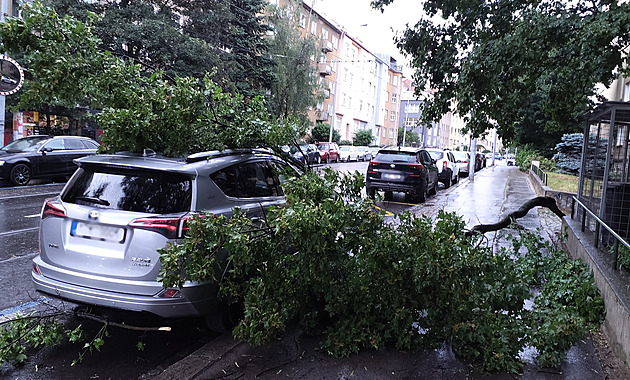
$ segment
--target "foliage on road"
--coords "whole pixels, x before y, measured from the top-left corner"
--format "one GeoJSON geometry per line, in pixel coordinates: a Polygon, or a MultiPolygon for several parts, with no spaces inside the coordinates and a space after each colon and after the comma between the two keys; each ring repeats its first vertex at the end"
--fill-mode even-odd
{"type": "MultiPolygon", "coordinates": [[[[505,2],[486,1],[430,0],[419,5],[420,20],[410,25],[397,40],[398,47],[411,58],[418,91],[429,88],[437,90],[421,105],[424,122],[436,121],[452,107],[466,120],[466,128],[476,136],[496,126],[504,142],[514,141],[520,132],[533,129],[539,131],[539,137],[556,132],[573,132],[579,115],[588,110],[594,98],[599,98],[595,88],[600,82],[608,86],[618,73],[625,70],[626,55],[624,51],[630,44],[630,3],[606,0],[566,2],[543,0],[521,0],[505,2]]],[[[371,4],[379,10],[396,0],[374,0],[371,4]]]]}
{"type": "Polygon", "coordinates": [[[324,334],[323,349],[334,356],[347,356],[362,349],[379,348],[391,342],[400,349],[417,349],[450,343],[457,354],[489,371],[517,372],[522,368],[518,353],[527,345],[538,348],[540,365],[557,365],[567,349],[600,323],[603,317],[603,302],[586,265],[568,258],[563,252],[540,240],[534,232],[513,236],[513,249],[495,252],[483,245],[481,236],[466,237],[462,219],[454,214],[441,212],[436,220],[404,214],[397,224],[386,223],[383,215],[373,210],[371,201],[360,197],[364,179],[360,174],[341,174],[328,170],[321,177],[314,173],[290,180],[286,186],[288,207],[270,210],[264,226],[253,225],[242,212],[232,218],[208,217],[195,219],[183,244],[173,245],[161,251],[161,279],[166,287],[187,281],[217,280],[220,284],[220,294],[225,301],[244,300],[244,318],[234,329],[235,336],[255,344],[263,344],[281,335],[290,321],[297,321],[307,332],[324,334]],[[216,257],[227,251],[229,265],[216,257]],[[522,306],[530,299],[535,306],[530,310],[522,306]]]}

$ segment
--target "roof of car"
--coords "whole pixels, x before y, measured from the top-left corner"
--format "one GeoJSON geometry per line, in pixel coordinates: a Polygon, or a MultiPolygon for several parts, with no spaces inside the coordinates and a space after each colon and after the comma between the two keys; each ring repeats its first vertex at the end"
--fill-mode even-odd
{"type": "Polygon", "coordinates": [[[202,152],[184,157],[166,157],[153,154],[147,155],[126,152],[122,152],[114,154],[103,154],[88,156],[75,160],[79,166],[88,165],[97,165],[120,168],[143,169],[195,174],[204,168],[209,168],[215,165],[224,166],[241,161],[246,158],[251,158],[252,155],[265,157],[274,156],[270,151],[262,150],[243,149],[241,150],[231,150],[202,152]],[[213,160],[213,165],[207,165],[209,160],[213,160]]]}
{"type": "Polygon", "coordinates": [[[389,152],[395,151],[413,153],[417,153],[417,152],[422,150],[422,148],[416,147],[387,147],[379,149],[379,153],[381,151],[391,151],[389,152]]]}

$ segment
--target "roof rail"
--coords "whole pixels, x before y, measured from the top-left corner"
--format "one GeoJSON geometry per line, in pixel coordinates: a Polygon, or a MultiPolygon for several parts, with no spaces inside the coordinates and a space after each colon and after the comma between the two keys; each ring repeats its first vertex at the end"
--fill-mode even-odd
{"type": "Polygon", "coordinates": [[[273,152],[267,149],[261,148],[240,148],[238,149],[226,149],[221,151],[217,150],[212,151],[200,152],[189,155],[186,158],[186,162],[191,163],[206,160],[213,158],[233,155],[242,154],[249,154],[262,153],[269,154],[273,152]]]}

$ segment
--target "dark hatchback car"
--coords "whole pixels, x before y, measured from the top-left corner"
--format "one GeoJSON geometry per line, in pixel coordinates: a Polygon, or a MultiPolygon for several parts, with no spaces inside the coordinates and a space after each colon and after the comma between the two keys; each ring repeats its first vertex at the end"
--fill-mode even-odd
{"type": "Polygon", "coordinates": [[[10,181],[13,185],[22,186],[27,185],[33,178],[44,178],[65,177],[73,174],[77,167],[73,160],[82,157],[96,154],[99,144],[90,138],[74,136],[56,136],[36,135],[22,138],[12,142],[0,149],[0,178],[10,181]]]}
{"type": "Polygon", "coordinates": [[[375,157],[369,164],[366,177],[366,191],[369,197],[374,198],[376,191],[385,191],[385,199],[390,199],[393,192],[403,192],[414,197],[420,202],[425,202],[427,192],[431,195],[436,195],[438,186],[438,169],[434,161],[426,150],[418,148],[394,148],[380,149],[375,157]]]}

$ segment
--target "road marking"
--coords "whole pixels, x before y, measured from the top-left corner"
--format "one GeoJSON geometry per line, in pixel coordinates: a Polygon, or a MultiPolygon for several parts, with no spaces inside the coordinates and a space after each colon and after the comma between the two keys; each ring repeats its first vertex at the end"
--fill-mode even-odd
{"type": "Polygon", "coordinates": [[[39,229],[39,227],[32,227],[34,228],[29,228],[25,229],[10,231],[0,233],[0,237],[16,234],[20,233],[27,232],[35,231],[39,229]]]}
{"type": "Polygon", "coordinates": [[[395,214],[378,206],[374,205],[372,206],[377,209],[385,212],[385,216],[394,216],[395,214]]]}
{"type": "Polygon", "coordinates": [[[23,216],[26,218],[33,218],[38,217],[42,214],[38,213],[35,213],[37,214],[27,215],[23,216]]]}
{"type": "Polygon", "coordinates": [[[22,311],[33,308],[39,305],[51,300],[51,298],[45,297],[40,297],[39,299],[31,301],[12,307],[5,309],[0,311],[0,322],[4,322],[12,319],[17,314],[22,311]]]}
{"type": "Polygon", "coordinates": [[[59,195],[59,192],[56,192],[52,193],[47,193],[33,194],[23,195],[19,195],[8,197],[2,197],[1,196],[0,201],[6,200],[10,200],[19,198],[32,197],[51,196],[59,195]]]}

